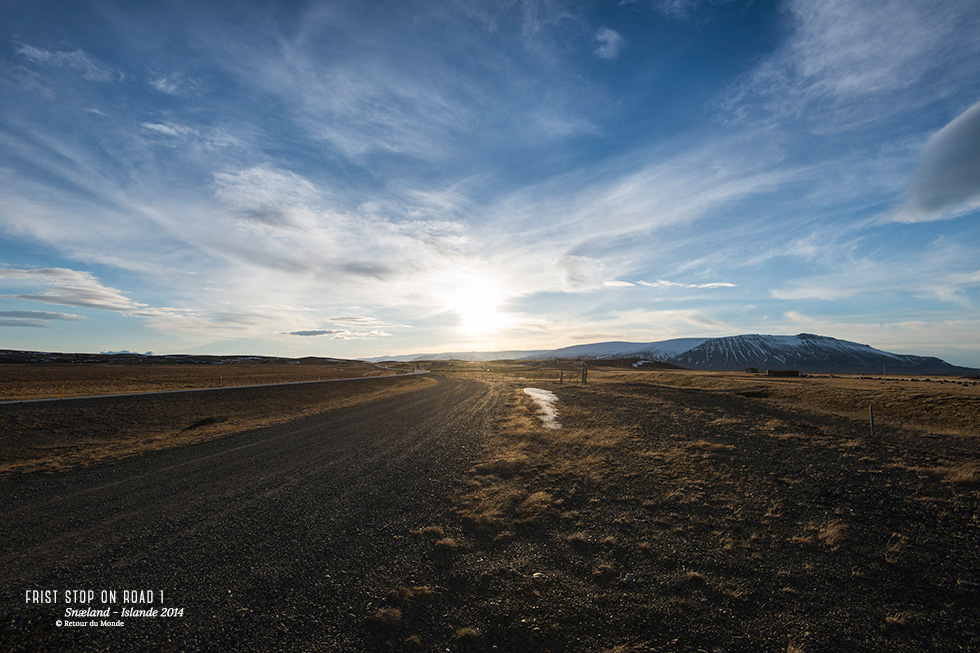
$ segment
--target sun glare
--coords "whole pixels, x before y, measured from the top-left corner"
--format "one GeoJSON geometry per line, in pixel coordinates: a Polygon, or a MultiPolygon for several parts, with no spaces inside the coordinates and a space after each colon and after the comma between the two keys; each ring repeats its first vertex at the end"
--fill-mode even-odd
{"type": "Polygon", "coordinates": [[[459,329],[463,334],[475,337],[488,335],[505,327],[509,320],[508,316],[500,310],[505,298],[497,284],[489,279],[474,276],[461,280],[450,300],[451,308],[460,317],[459,329]]]}

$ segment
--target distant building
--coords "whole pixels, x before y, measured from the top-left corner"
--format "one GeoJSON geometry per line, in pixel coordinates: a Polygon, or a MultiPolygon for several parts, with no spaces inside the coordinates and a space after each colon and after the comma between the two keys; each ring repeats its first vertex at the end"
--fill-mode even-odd
{"type": "Polygon", "coordinates": [[[797,370],[768,370],[767,372],[768,376],[779,377],[799,377],[801,373],[797,370]]]}
{"type": "Polygon", "coordinates": [[[746,373],[756,374],[759,372],[758,368],[752,367],[747,367],[745,370],[746,373]]]}

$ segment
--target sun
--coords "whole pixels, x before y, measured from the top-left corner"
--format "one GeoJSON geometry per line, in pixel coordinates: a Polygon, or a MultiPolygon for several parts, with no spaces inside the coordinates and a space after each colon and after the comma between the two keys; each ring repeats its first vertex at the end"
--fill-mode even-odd
{"type": "Polygon", "coordinates": [[[453,291],[449,300],[450,307],[459,317],[458,327],[461,333],[473,337],[485,336],[505,328],[510,322],[510,317],[500,309],[505,301],[504,292],[493,279],[474,275],[464,275],[453,291]]]}

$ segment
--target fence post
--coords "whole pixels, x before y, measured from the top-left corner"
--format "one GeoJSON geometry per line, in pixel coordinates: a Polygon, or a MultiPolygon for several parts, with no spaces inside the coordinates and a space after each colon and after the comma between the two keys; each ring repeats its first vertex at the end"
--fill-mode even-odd
{"type": "Polygon", "coordinates": [[[873,438],[875,434],[874,416],[873,405],[869,405],[871,434],[873,438]]]}

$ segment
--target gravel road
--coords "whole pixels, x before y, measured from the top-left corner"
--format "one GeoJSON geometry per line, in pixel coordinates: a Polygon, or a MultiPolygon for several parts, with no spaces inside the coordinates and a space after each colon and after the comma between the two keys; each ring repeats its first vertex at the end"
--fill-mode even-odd
{"type": "Polygon", "coordinates": [[[425,545],[411,531],[438,522],[452,490],[483,443],[500,403],[496,392],[482,383],[441,378],[430,388],[234,436],[67,473],[13,477],[0,481],[0,566],[4,589],[0,646],[3,650],[364,650],[372,647],[369,616],[390,589],[411,583],[425,545]],[[57,627],[67,609],[106,608],[116,612],[124,608],[183,608],[183,616],[130,618],[112,614],[106,621],[123,621],[123,627],[57,627]],[[154,604],[124,603],[124,590],[151,590],[154,604]],[[56,603],[27,601],[32,590],[57,590],[56,603]],[[74,590],[94,591],[92,603],[65,603],[74,590]],[[101,591],[117,591],[116,603],[102,604],[101,591]]]}

